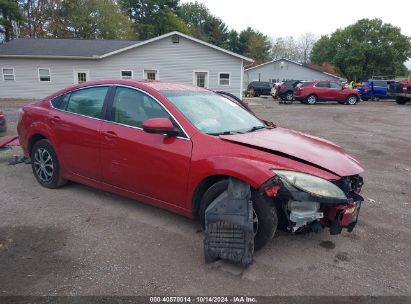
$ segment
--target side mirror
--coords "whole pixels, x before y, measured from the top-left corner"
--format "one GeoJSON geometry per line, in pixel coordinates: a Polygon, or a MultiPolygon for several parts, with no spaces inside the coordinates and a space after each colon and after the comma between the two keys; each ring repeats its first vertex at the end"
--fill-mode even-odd
{"type": "Polygon", "coordinates": [[[145,132],[155,134],[165,134],[171,136],[177,136],[179,133],[179,131],[175,129],[175,128],[170,119],[166,118],[154,118],[144,121],[142,127],[145,132]]]}

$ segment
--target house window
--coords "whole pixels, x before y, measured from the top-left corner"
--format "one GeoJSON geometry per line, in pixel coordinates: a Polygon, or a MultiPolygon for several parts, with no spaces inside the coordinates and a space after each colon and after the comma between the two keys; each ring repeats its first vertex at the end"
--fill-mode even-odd
{"type": "Polygon", "coordinates": [[[151,80],[158,80],[158,76],[157,78],[158,71],[156,70],[144,70],[144,79],[151,80]]]}
{"type": "Polygon", "coordinates": [[[219,85],[222,86],[229,86],[230,84],[230,73],[219,73],[219,85]]]}
{"type": "Polygon", "coordinates": [[[39,80],[41,82],[49,82],[51,81],[50,70],[50,69],[46,68],[48,69],[43,68],[39,68],[38,70],[39,80]]]}
{"type": "Polygon", "coordinates": [[[88,81],[89,81],[89,71],[87,70],[77,70],[76,72],[75,70],[74,79],[75,83],[79,83],[78,84],[88,81]]]}
{"type": "Polygon", "coordinates": [[[121,72],[121,79],[125,80],[130,79],[134,78],[133,77],[133,72],[130,70],[124,70],[122,71],[121,72]]]}
{"type": "Polygon", "coordinates": [[[3,76],[3,80],[8,81],[14,81],[15,79],[15,75],[14,68],[3,68],[2,70],[3,76]]]}
{"type": "Polygon", "coordinates": [[[193,82],[195,86],[206,88],[208,85],[208,72],[194,72],[194,82],[193,82]]]}

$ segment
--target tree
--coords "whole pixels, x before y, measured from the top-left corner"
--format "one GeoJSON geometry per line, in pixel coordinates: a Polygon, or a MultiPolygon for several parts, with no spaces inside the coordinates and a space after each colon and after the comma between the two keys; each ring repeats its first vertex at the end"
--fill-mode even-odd
{"type": "Polygon", "coordinates": [[[206,6],[197,2],[191,2],[183,4],[178,8],[177,12],[180,17],[185,21],[192,35],[197,38],[224,48],[227,48],[229,43],[228,38],[228,30],[226,24],[219,18],[212,15],[206,6]]]}
{"type": "Polygon", "coordinates": [[[310,54],[313,46],[318,37],[311,33],[307,33],[302,35],[296,40],[292,37],[280,37],[274,40],[272,44],[271,55],[272,59],[275,60],[283,58],[303,63],[308,63],[310,60],[310,54]]]}
{"type": "Polygon", "coordinates": [[[14,31],[17,26],[18,29],[19,24],[23,22],[24,17],[16,1],[8,0],[0,0],[0,33],[4,34],[5,42],[9,41],[15,37],[14,31]]]}
{"type": "Polygon", "coordinates": [[[271,45],[269,40],[267,36],[258,31],[253,30],[252,28],[248,27],[247,29],[242,31],[239,36],[239,52],[245,56],[250,57],[254,59],[258,62],[264,62],[269,60],[270,56],[270,51],[271,45]]]}
{"type": "Polygon", "coordinates": [[[166,33],[163,31],[171,31],[176,30],[188,33],[189,31],[184,21],[176,13],[179,4],[179,0],[119,0],[118,2],[128,17],[134,24],[135,31],[138,37],[142,39],[147,39],[166,33]]]}
{"type": "Polygon", "coordinates": [[[132,35],[132,27],[131,23],[121,11],[114,0],[65,0],[64,3],[62,15],[66,20],[67,26],[74,37],[88,39],[95,39],[99,38],[106,39],[121,39],[130,38],[132,35]]]}
{"type": "Polygon", "coordinates": [[[282,58],[291,60],[296,61],[300,61],[300,55],[298,49],[297,43],[295,41],[293,37],[280,37],[276,39],[275,39],[273,43],[272,42],[271,54],[271,58],[274,60],[282,59],[282,58]]]}
{"type": "Polygon", "coordinates": [[[232,30],[228,32],[227,37],[227,48],[231,51],[236,53],[240,53],[241,47],[238,31],[232,30]]]}
{"type": "Polygon", "coordinates": [[[312,33],[305,33],[298,38],[297,43],[296,43],[300,59],[300,62],[305,63],[309,63],[310,61],[310,57],[312,50],[313,47],[318,38],[319,37],[312,33]]]}
{"type": "Polygon", "coordinates": [[[343,75],[349,79],[360,80],[364,80],[377,75],[391,77],[405,72],[404,62],[411,56],[411,44],[410,37],[402,35],[399,28],[387,23],[383,23],[381,19],[362,19],[356,23],[345,28],[336,31],[330,37],[326,36],[321,37],[314,45],[312,50],[311,59],[313,63],[321,63],[328,62],[333,64],[339,68],[343,75]]]}
{"type": "Polygon", "coordinates": [[[115,0],[25,0],[20,3],[26,18],[26,21],[22,28],[22,35],[29,37],[39,38],[43,37],[66,38],[76,38],[95,39],[99,38],[108,39],[122,39],[131,38],[133,34],[132,29],[132,24],[120,9],[115,0]]]}

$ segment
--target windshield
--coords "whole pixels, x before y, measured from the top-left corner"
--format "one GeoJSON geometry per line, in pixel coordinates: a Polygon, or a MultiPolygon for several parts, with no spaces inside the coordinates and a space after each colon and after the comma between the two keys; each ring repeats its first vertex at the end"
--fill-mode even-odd
{"type": "Polygon", "coordinates": [[[195,92],[167,91],[162,93],[196,128],[205,133],[215,135],[255,131],[266,127],[261,121],[241,107],[233,102],[217,94],[210,92],[195,92]]]}

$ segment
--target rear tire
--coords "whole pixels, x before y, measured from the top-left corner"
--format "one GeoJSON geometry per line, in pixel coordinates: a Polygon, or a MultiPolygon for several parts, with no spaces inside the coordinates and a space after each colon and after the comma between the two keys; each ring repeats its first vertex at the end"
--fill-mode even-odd
{"type": "Polygon", "coordinates": [[[56,154],[53,147],[47,139],[42,139],[34,144],[31,153],[31,160],[33,173],[39,183],[44,187],[52,189],[60,187],[67,183],[67,180],[60,176],[60,165],[56,154]]]}
{"type": "Polygon", "coordinates": [[[306,103],[312,105],[316,104],[318,100],[318,99],[316,95],[312,94],[313,95],[309,95],[307,98],[306,103]]]}
{"type": "Polygon", "coordinates": [[[292,102],[294,98],[293,93],[294,92],[288,91],[285,96],[286,101],[291,102],[292,102]]]}
{"type": "Polygon", "coordinates": [[[406,98],[405,98],[400,97],[396,99],[397,104],[403,105],[404,104],[408,101],[406,98]]]}
{"type": "MultiPolygon", "coordinates": [[[[255,190],[251,190],[253,205],[257,220],[257,226],[256,233],[254,237],[254,250],[259,250],[272,240],[277,229],[278,223],[277,211],[274,204],[255,190]]],[[[228,184],[228,180],[223,180],[214,184],[206,191],[201,200],[200,204],[199,215],[201,226],[205,231],[205,212],[208,206],[222,193],[227,190],[228,184]]]]}

